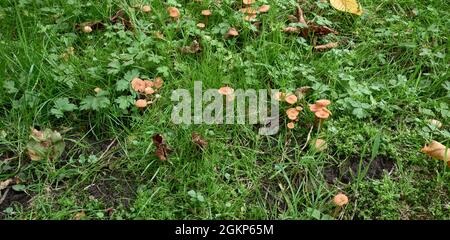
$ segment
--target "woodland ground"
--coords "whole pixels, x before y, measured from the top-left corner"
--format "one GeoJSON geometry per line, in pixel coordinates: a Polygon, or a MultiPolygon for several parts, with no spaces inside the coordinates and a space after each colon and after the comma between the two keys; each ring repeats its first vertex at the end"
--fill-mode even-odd
{"type": "Polygon", "coordinates": [[[0,218],[7,219],[358,219],[450,219],[449,169],[444,162],[431,159],[419,150],[433,139],[450,146],[450,109],[449,50],[450,2],[439,0],[359,0],[365,12],[362,16],[337,11],[325,1],[256,1],[272,5],[270,11],[257,17],[261,24],[258,28],[243,20],[240,1],[188,1],[0,0],[0,182],[12,178],[16,181],[1,191],[0,218]],[[309,103],[325,98],[333,101],[329,108],[333,113],[320,130],[314,128],[310,138],[324,138],[329,145],[325,151],[317,152],[308,146],[307,139],[313,116],[306,106],[295,129],[289,130],[283,117],[280,132],[272,136],[258,136],[258,126],[249,125],[174,125],[170,119],[173,103],[170,99],[171,91],[180,88],[192,89],[194,80],[202,80],[204,88],[218,88],[226,85],[238,89],[278,89],[292,91],[301,86],[312,86],[312,91],[304,100],[309,103]],[[39,129],[51,128],[62,133],[66,147],[62,155],[52,160],[31,161],[26,151],[31,127],[39,129]],[[162,77],[164,81],[158,100],[142,112],[134,107],[135,94],[127,83],[138,75],[142,78],[162,77]],[[289,24],[287,15],[295,15],[297,3],[304,10],[306,19],[336,29],[340,34],[303,37],[281,31],[289,24]],[[166,161],[159,160],[154,154],[156,148],[152,140],[154,134],[161,134],[173,150],[166,161]],[[332,204],[333,196],[340,192],[348,196],[349,202],[342,210],[332,204]],[[203,151],[191,141],[192,131],[199,133],[209,144],[203,151]],[[313,45],[339,41],[339,47],[325,51],[314,51],[313,45]],[[180,48],[190,45],[195,39],[203,50],[197,53],[183,53],[180,48]],[[77,28],[79,23],[100,21],[88,35],[77,28]],[[195,24],[207,21],[200,13],[204,8],[213,10],[205,29],[199,30],[195,24]],[[167,6],[176,6],[182,14],[178,21],[171,20],[167,13],[167,6]],[[235,27],[241,34],[235,38],[223,39],[229,27],[235,27]],[[109,19],[122,8],[126,19],[113,22],[109,19]],[[144,14],[138,6],[143,3],[149,4],[153,11],[144,14]],[[428,123],[431,118],[444,123],[440,130],[428,123]],[[102,88],[103,95],[94,93],[96,87],[102,88]]]}

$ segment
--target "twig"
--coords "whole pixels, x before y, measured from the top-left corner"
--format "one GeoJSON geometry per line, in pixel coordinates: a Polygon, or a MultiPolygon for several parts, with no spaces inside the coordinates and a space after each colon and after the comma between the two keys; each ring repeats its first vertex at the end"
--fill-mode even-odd
{"type": "MultiPolygon", "coordinates": [[[[1,198],[0,196],[0,206],[6,198],[7,195],[10,189],[8,188],[7,188],[3,196],[1,198]]],[[[1,193],[0,195],[1,196],[1,193]]]]}
{"type": "Polygon", "coordinates": [[[103,158],[105,155],[110,149],[114,144],[116,142],[117,138],[115,138],[107,147],[106,149],[99,158],[99,160],[103,158]]]}
{"type": "Polygon", "coordinates": [[[307,139],[305,143],[305,144],[301,150],[302,151],[307,147],[309,140],[310,142],[311,135],[314,125],[312,125],[308,134],[307,139]]]}

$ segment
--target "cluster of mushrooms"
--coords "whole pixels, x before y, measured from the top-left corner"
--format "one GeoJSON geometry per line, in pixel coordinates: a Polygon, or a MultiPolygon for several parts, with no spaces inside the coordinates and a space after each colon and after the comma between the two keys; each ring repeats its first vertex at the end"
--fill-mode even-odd
{"type": "MultiPolygon", "coordinates": [[[[316,123],[318,122],[319,126],[321,126],[324,120],[328,119],[331,114],[331,111],[327,109],[327,106],[331,104],[331,101],[326,99],[317,100],[314,104],[310,104],[309,108],[315,115],[315,119],[316,123]]],[[[286,110],[286,114],[289,120],[291,120],[287,125],[288,128],[291,129],[295,128],[295,123],[299,121],[298,117],[300,113],[303,109],[301,106],[296,106],[290,108],[286,110]]],[[[273,97],[279,101],[283,101],[291,105],[295,105],[298,101],[298,97],[292,93],[287,93],[279,92],[273,97]]]]}
{"type": "Polygon", "coordinates": [[[152,99],[155,98],[159,98],[159,94],[154,94],[162,87],[164,82],[163,81],[161,77],[157,77],[153,80],[143,80],[137,77],[131,81],[131,86],[134,91],[139,94],[138,95],[139,99],[135,101],[135,106],[140,109],[144,109],[145,108],[149,105],[153,103],[152,99]]]}

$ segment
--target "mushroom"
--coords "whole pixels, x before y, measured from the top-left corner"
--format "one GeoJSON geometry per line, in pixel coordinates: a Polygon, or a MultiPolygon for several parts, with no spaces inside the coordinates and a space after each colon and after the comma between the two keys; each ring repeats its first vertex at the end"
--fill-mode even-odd
{"type": "Polygon", "coordinates": [[[148,104],[147,100],[143,99],[140,99],[135,102],[135,106],[141,109],[145,108],[148,104]]]}
{"type": "Polygon", "coordinates": [[[222,88],[218,89],[219,94],[224,95],[226,96],[231,95],[234,93],[234,89],[230,87],[226,86],[224,87],[220,87],[222,88]]]}
{"type": "Polygon", "coordinates": [[[289,122],[287,125],[288,128],[291,129],[295,128],[295,126],[294,122],[289,122]]]}
{"type": "Polygon", "coordinates": [[[442,127],[442,123],[438,120],[434,119],[431,119],[428,121],[430,125],[437,127],[435,128],[440,128],[442,127]]]}
{"type": "Polygon", "coordinates": [[[86,26],[83,27],[83,32],[87,33],[91,33],[92,31],[92,30],[91,26],[86,25],[86,26]]]}
{"type": "Polygon", "coordinates": [[[256,13],[254,14],[246,15],[244,18],[245,21],[250,21],[256,18],[257,14],[256,13]]]}
{"type": "Polygon", "coordinates": [[[319,138],[314,141],[314,145],[313,146],[316,151],[319,152],[325,151],[327,148],[328,147],[326,141],[322,139],[319,138]]]}
{"type": "Polygon", "coordinates": [[[243,0],[243,4],[246,5],[250,5],[256,2],[256,0],[243,0]]]}
{"type": "Polygon", "coordinates": [[[156,77],[154,81],[154,86],[156,89],[160,89],[163,85],[164,82],[161,77],[156,77]]]}
{"type": "Polygon", "coordinates": [[[180,13],[178,9],[174,7],[170,7],[166,10],[168,10],[169,16],[175,19],[178,19],[180,17],[180,13]]]}
{"type": "Polygon", "coordinates": [[[206,10],[202,10],[201,13],[204,17],[205,15],[206,21],[206,25],[208,22],[208,17],[212,15],[212,14],[211,10],[207,9],[206,10]]]}
{"type": "Polygon", "coordinates": [[[146,87],[146,84],[142,79],[138,78],[134,78],[131,82],[132,88],[137,92],[144,92],[146,87]]]}
{"type": "Polygon", "coordinates": [[[297,119],[300,112],[301,111],[299,111],[295,108],[289,108],[286,112],[286,114],[290,120],[295,120],[297,119]]]}
{"type": "Polygon", "coordinates": [[[297,97],[293,94],[289,94],[285,97],[285,101],[290,104],[295,104],[297,101],[297,97]]]}
{"type": "Polygon", "coordinates": [[[149,5],[145,5],[142,7],[142,11],[146,13],[149,13],[151,11],[151,7],[149,5]]]}
{"type": "Polygon", "coordinates": [[[94,92],[99,93],[103,90],[102,89],[98,87],[97,86],[94,90],[94,92]]]}
{"type": "Polygon", "coordinates": [[[196,26],[200,29],[203,29],[207,26],[203,23],[198,23],[196,26]]]}
{"type": "Polygon", "coordinates": [[[267,13],[270,9],[270,5],[263,5],[259,7],[258,11],[261,13],[267,13]]]}
{"type": "Polygon", "coordinates": [[[309,106],[311,111],[314,112],[316,121],[319,120],[319,127],[322,126],[324,120],[329,118],[330,114],[331,116],[331,111],[329,111],[326,107],[331,104],[331,101],[326,99],[322,99],[317,101],[313,104],[309,106]]]}
{"type": "Polygon", "coordinates": [[[226,34],[225,37],[226,39],[238,36],[239,34],[239,32],[234,28],[230,28],[226,34]]]}
{"type": "Polygon", "coordinates": [[[348,198],[345,194],[341,193],[340,193],[336,195],[333,199],[334,204],[338,206],[338,207],[342,207],[347,204],[348,204],[349,199],[348,198]]]}
{"type": "Polygon", "coordinates": [[[149,80],[144,80],[145,86],[146,88],[151,87],[155,86],[154,85],[154,82],[149,80]]]}
{"type": "Polygon", "coordinates": [[[284,99],[285,95],[284,93],[280,92],[276,92],[273,96],[274,99],[278,101],[282,101],[284,99]]]}

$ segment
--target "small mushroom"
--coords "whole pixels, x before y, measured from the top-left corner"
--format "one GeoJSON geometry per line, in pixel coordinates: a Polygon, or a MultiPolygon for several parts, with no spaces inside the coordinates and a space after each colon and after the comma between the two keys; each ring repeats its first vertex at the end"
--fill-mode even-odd
{"type": "Polygon", "coordinates": [[[334,204],[338,206],[338,207],[342,207],[347,204],[348,204],[349,199],[348,198],[345,194],[341,193],[340,193],[336,195],[333,199],[334,204]]]}
{"type": "Polygon", "coordinates": [[[294,122],[289,122],[287,125],[288,128],[290,129],[294,129],[295,127],[295,126],[294,122]]]}
{"type": "Polygon", "coordinates": [[[314,141],[314,146],[313,144],[314,149],[318,152],[322,152],[326,150],[328,146],[325,140],[319,138],[314,141]]]}
{"type": "Polygon", "coordinates": [[[263,5],[259,7],[258,11],[261,13],[267,13],[270,9],[270,5],[263,5]]]}
{"type": "Polygon", "coordinates": [[[285,101],[290,104],[294,104],[296,103],[298,99],[296,98],[298,97],[293,94],[289,94],[285,97],[285,101]]]}
{"type": "Polygon", "coordinates": [[[178,19],[180,17],[180,13],[178,9],[174,7],[169,7],[168,10],[169,16],[175,19],[178,19]]]}
{"type": "Polygon", "coordinates": [[[83,27],[83,32],[88,33],[90,33],[94,30],[91,28],[92,27],[87,25],[83,27]]]}
{"type": "Polygon", "coordinates": [[[145,85],[146,89],[148,87],[153,87],[154,86],[154,82],[149,80],[144,80],[145,85]]]}
{"type": "Polygon", "coordinates": [[[198,23],[196,26],[200,29],[203,29],[207,26],[203,23],[198,23]]]}
{"type": "Polygon", "coordinates": [[[201,13],[203,16],[207,17],[212,15],[212,12],[208,9],[204,10],[202,10],[201,13]]]}
{"type": "Polygon", "coordinates": [[[218,89],[219,94],[224,95],[226,96],[231,95],[234,93],[234,89],[230,87],[226,86],[224,87],[220,87],[222,88],[218,89]]]}
{"type": "Polygon", "coordinates": [[[276,92],[273,96],[274,99],[278,101],[283,101],[285,96],[285,94],[281,92],[276,92]]]}
{"type": "Polygon", "coordinates": [[[142,11],[146,13],[147,13],[151,12],[151,7],[149,5],[145,5],[142,7],[142,11]]]}
{"type": "Polygon", "coordinates": [[[134,78],[131,82],[132,88],[137,92],[144,92],[146,87],[146,84],[142,79],[138,78],[134,78]]]}
{"type": "Polygon", "coordinates": [[[225,37],[226,39],[238,36],[239,34],[239,32],[234,28],[230,28],[226,34],[225,37]]]}
{"type": "Polygon", "coordinates": [[[164,82],[161,77],[156,77],[154,81],[154,87],[157,89],[159,89],[163,86],[164,82]]]}
{"type": "Polygon", "coordinates": [[[442,127],[442,123],[438,120],[434,119],[431,119],[428,121],[430,125],[437,127],[435,128],[440,128],[442,127]]]}
{"type": "Polygon", "coordinates": [[[297,119],[300,112],[301,111],[299,111],[295,108],[289,108],[286,112],[286,114],[290,120],[295,120],[297,119]]]}
{"type": "Polygon", "coordinates": [[[135,102],[135,106],[141,109],[145,108],[145,106],[146,108],[148,104],[147,100],[143,99],[140,99],[135,102]]]}
{"type": "Polygon", "coordinates": [[[331,104],[331,101],[330,101],[326,99],[322,99],[317,101],[316,100],[315,104],[312,104],[309,106],[311,111],[314,112],[316,121],[319,120],[319,127],[323,124],[324,120],[328,119],[331,114],[331,111],[326,108],[327,106],[331,104]]]}
{"type": "Polygon", "coordinates": [[[97,86],[94,90],[94,92],[99,93],[103,90],[102,89],[98,87],[97,86]]]}

